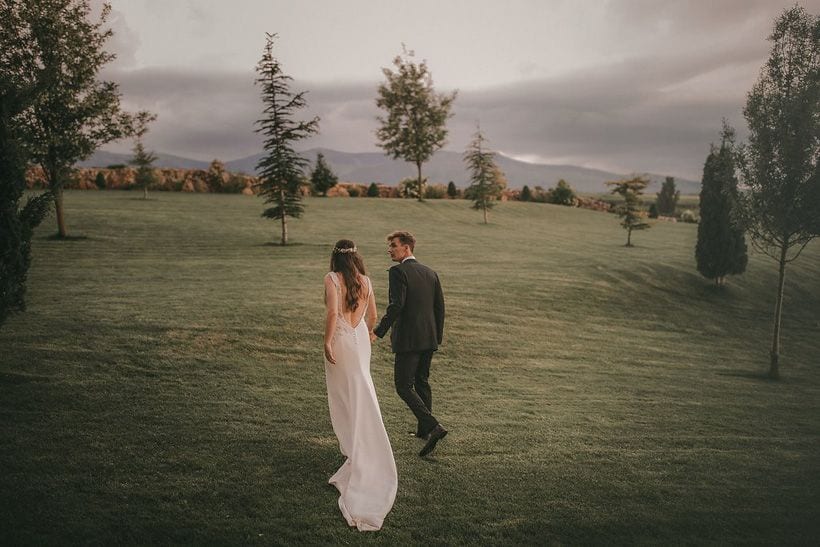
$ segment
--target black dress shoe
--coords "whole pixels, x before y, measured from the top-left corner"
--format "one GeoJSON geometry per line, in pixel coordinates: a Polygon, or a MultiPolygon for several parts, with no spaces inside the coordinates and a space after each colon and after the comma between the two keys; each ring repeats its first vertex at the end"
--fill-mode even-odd
{"type": "Polygon", "coordinates": [[[424,457],[433,451],[437,443],[447,435],[448,431],[439,424],[430,432],[428,441],[422,449],[419,454],[420,457],[424,457]]]}

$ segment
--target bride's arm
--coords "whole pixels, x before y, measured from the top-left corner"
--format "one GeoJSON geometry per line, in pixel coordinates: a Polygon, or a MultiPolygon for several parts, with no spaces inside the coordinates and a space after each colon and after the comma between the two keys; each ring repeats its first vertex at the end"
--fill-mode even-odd
{"type": "Polygon", "coordinates": [[[326,360],[332,364],[335,364],[335,359],[332,352],[331,343],[336,326],[337,316],[336,312],[337,308],[337,292],[333,283],[329,276],[325,276],[324,285],[326,312],[324,339],[324,355],[326,360]]]}
{"type": "Polygon", "coordinates": [[[366,318],[366,323],[369,331],[372,331],[375,326],[377,319],[378,314],[377,309],[375,298],[371,283],[369,281],[368,285],[370,290],[368,298],[368,302],[366,318]]]}

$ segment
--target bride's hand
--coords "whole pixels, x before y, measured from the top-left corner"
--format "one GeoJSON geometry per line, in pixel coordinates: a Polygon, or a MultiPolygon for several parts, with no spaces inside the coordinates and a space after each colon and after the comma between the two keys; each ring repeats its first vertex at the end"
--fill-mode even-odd
{"type": "Polygon", "coordinates": [[[325,358],[328,362],[332,364],[336,364],[335,358],[334,358],[331,346],[329,344],[325,344],[324,349],[324,354],[325,358]]]}
{"type": "Polygon", "coordinates": [[[377,338],[376,334],[371,330],[369,333],[370,342],[373,343],[377,338]]]}

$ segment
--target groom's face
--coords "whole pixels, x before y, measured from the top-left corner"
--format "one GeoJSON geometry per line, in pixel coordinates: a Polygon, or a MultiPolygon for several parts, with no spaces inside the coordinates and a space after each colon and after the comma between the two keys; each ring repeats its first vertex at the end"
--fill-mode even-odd
{"type": "Polygon", "coordinates": [[[394,238],[389,241],[388,249],[388,253],[392,261],[397,262],[401,262],[403,259],[411,254],[409,246],[405,245],[401,243],[399,238],[394,238]]]}

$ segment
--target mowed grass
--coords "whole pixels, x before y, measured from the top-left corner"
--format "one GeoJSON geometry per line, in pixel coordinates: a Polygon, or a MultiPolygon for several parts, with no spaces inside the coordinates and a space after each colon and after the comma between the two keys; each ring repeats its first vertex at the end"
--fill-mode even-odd
{"type": "Polygon", "coordinates": [[[771,259],[752,253],[748,271],[720,291],[696,273],[693,259],[696,225],[661,223],[632,237],[637,247],[624,249],[625,235],[614,215],[542,204],[504,203],[492,212],[489,226],[463,201],[309,199],[305,218],[291,223],[292,246],[277,247],[278,224],[261,218],[262,200],[244,196],[154,194],[149,202],[121,192],[69,192],[66,196],[68,231],[88,239],[52,242],[53,217],[37,231],[26,313],[15,316],[0,329],[0,544],[34,544],[372,544],[817,544],[820,539],[820,245],[815,241],[787,271],[781,382],[765,380],[777,270],[771,259]],[[386,303],[388,262],[384,235],[400,227],[418,235],[417,257],[440,272],[447,304],[445,342],[433,361],[434,411],[451,433],[428,461],[417,458],[421,443],[405,434],[415,423],[392,387],[392,356],[385,340],[374,349],[372,372],[399,471],[399,494],[381,532],[362,534],[347,527],[336,505],[337,492],[325,482],[343,461],[329,422],[321,348],[323,328],[322,280],[334,241],[345,236],[357,241],[373,280],[381,313],[386,303]]]}

